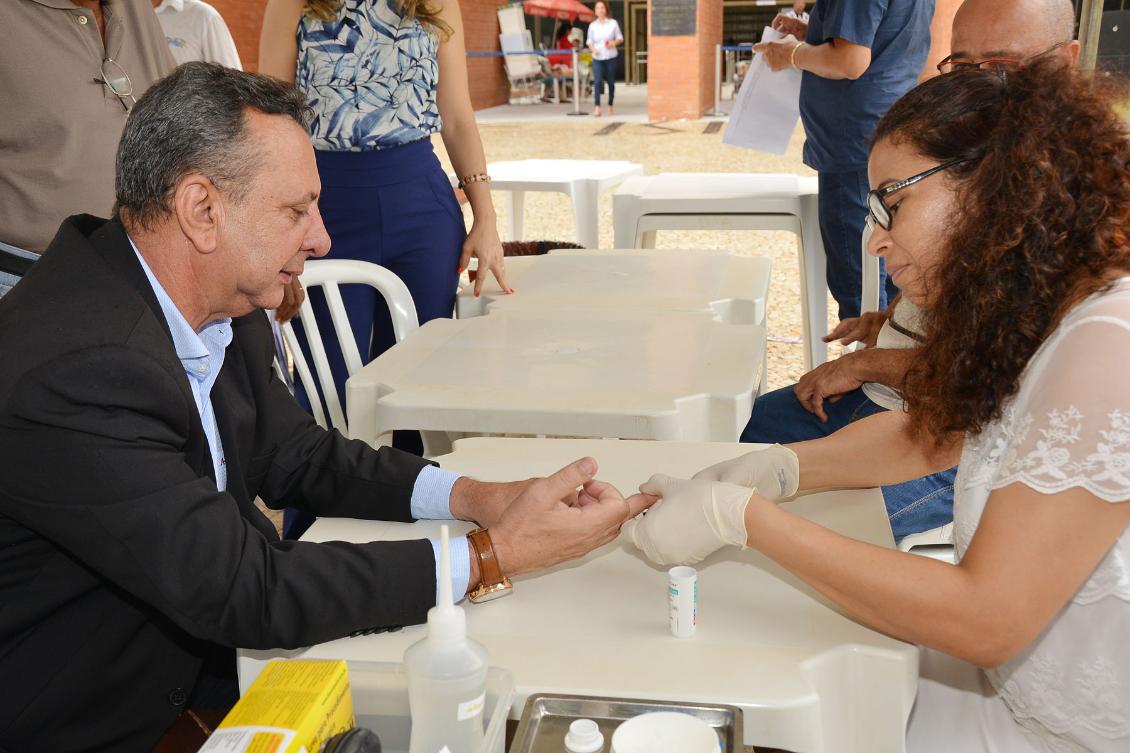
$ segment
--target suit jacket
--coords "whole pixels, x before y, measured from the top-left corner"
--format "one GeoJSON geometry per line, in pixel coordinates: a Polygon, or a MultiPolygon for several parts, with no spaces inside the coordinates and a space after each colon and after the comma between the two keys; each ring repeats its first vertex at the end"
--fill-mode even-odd
{"type": "Polygon", "coordinates": [[[120,223],[82,215],[66,220],[50,247],[17,287],[0,301],[0,749],[9,753],[84,751],[148,751],[184,706],[207,656],[218,647],[301,647],[369,628],[422,622],[435,599],[435,560],[428,541],[317,544],[279,540],[271,523],[253,505],[257,495],[273,507],[288,503],[320,515],[410,521],[410,496],[416,477],[427,461],[387,448],[375,449],[319,428],[281,385],[272,368],[273,346],[266,317],[258,311],[233,322],[234,337],[211,395],[228,464],[228,490],[217,492],[208,445],[191,391],[158,303],[120,223]]]}

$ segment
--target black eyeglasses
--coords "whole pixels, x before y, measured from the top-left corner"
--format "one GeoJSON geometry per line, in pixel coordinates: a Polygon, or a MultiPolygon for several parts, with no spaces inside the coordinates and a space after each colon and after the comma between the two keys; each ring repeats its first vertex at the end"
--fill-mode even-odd
{"type": "Polygon", "coordinates": [[[954,60],[952,55],[945,58],[937,64],[938,72],[944,75],[955,72],[975,69],[1000,74],[1019,67],[1035,59],[1053,52],[1069,44],[1071,40],[1058,43],[1047,49],[1024,58],[988,58],[979,61],[965,60],[954,60]]]}
{"type": "Polygon", "coordinates": [[[133,94],[133,88],[131,79],[119,63],[110,58],[106,58],[102,62],[98,76],[93,80],[103,83],[114,94],[118,97],[127,113],[136,100],[133,94]]]}
{"type": "Polygon", "coordinates": [[[874,223],[885,230],[890,231],[892,223],[892,211],[886,202],[886,197],[908,187],[937,173],[964,162],[973,161],[968,158],[957,158],[943,163],[913,176],[878,189],[870,191],[867,196],[867,203],[869,212],[868,221],[874,223]]]}

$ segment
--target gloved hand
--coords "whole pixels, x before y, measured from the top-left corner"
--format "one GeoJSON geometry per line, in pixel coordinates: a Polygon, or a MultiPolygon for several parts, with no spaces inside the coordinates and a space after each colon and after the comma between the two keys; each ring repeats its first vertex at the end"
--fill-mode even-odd
{"type": "Polygon", "coordinates": [[[697,472],[692,479],[722,482],[756,489],[759,494],[771,500],[777,501],[791,497],[797,493],[799,482],[799,460],[795,452],[779,444],[775,444],[769,447],[753,451],[739,457],[712,465],[697,472]]]}
{"type": "Polygon", "coordinates": [[[654,563],[664,565],[697,563],[726,544],[746,548],[745,508],[754,490],[727,483],[679,479],[657,473],[639,487],[642,492],[663,498],[645,514],[627,521],[621,529],[621,535],[637,547],[654,563]]]}

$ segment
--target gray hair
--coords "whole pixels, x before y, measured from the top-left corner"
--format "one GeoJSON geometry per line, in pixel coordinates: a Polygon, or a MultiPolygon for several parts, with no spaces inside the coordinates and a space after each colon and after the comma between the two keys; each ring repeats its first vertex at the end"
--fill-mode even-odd
{"type": "Polygon", "coordinates": [[[309,118],[306,100],[294,87],[266,75],[247,73],[210,63],[192,62],[179,66],[174,72],[154,84],[132,107],[119,144],[116,159],[116,214],[146,229],[172,212],[172,195],[177,183],[187,174],[202,173],[236,201],[241,202],[260,163],[259,150],[251,146],[246,127],[246,111],[250,109],[267,114],[288,116],[305,129],[309,118]]]}

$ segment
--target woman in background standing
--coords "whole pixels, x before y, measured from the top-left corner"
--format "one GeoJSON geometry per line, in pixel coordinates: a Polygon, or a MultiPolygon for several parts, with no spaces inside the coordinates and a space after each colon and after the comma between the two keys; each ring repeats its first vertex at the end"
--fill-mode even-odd
{"type": "Polygon", "coordinates": [[[593,54],[595,108],[592,114],[595,118],[601,116],[601,103],[602,81],[607,81],[609,93],[608,102],[608,112],[611,116],[614,112],[616,59],[618,55],[618,47],[623,43],[624,38],[617,21],[609,16],[608,4],[603,0],[597,0],[594,6],[595,20],[589,25],[587,35],[587,45],[593,54]]]}
{"type": "MultiPolygon", "coordinates": [[[[457,0],[269,0],[261,34],[259,71],[293,83],[305,94],[313,114],[309,127],[322,184],[319,207],[333,244],[327,258],[354,259],[381,264],[404,281],[412,295],[420,323],[452,315],[459,276],[473,255],[478,258],[477,295],[489,270],[509,293],[483,149],[469,96],[462,21],[457,0]],[[439,132],[473,211],[473,227],[466,233],[462,212],[430,141],[434,132],[439,132]]],[[[353,285],[341,290],[362,359],[370,361],[396,342],[384,298],[367,286],[353,285]]],[[[324,340],[341,402],[347,373],[335,337],[324,340]]],[[[322,333],[333,332],[324,297],[311,295],[322,333]]],[[[284,303],[280,318],[293,316],[302,300],[301,288],[296,288],[284,303]]],[[[420,452],[419,437],[398,431],[395,445],[420,452]]]]}

